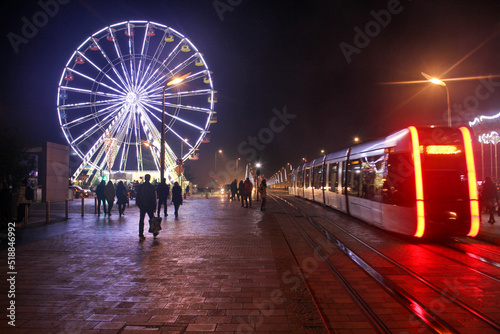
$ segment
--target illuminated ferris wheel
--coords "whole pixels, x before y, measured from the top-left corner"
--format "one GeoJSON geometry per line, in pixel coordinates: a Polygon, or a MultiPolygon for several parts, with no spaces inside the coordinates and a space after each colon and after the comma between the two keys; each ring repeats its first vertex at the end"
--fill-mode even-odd
{"type": "Polygon", "coordinates": [[[97,171],[132,171],[159,170],[161,165],[162,116],[164,117],[165,161],[166,175],[171,179],[176,178],[174,171],[178,160],[197,159],[197,150],[200,144],[209,141],[209,126],[217,121],[214,105],[216,100],[211,73],[202,55],[189,39],[173,29],[164,25],[148,21],[127,21],[108,26],[94,33],[79,46],[69,59],[62,72],[57,95],[57,107],[61,129],[74,152],[83,160],[73,176],[75,180],[83,171],[89,176],[94,175],[94,180],[98,175],[97,171]]]}

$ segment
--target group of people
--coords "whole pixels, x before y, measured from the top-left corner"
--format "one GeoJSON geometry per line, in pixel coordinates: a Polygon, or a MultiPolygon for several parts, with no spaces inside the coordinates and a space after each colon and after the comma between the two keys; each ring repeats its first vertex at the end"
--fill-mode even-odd
{"type": "MultiPolygon", "coordinates": [[[[144,223],[145,215],[147,214],[150,220],[154,218],[154,214],[157,208],[157,215],[160,216],[162,204],[164,207],[164,216],[167,216],[167,201],[170,197],[170,187],[166,183],[165,177],[162,179],[157,189],[150,183],[151,177],[148,173],[144,178],[145,181],[138,187],[137,192],[136,203],[140,210],[139,227],[139,238],[141,241],[145,239],[144,232],[144,223]],[[158,207],[157,204],[157,199],[158,201],[158,207]]],[[[172,191],[171,198],[174,205],[174,214],[177,219],[178,216],[178,211],[180,206],[183,203],[182,190],[178,182],[175,182],[172,191]]]]}
{"type": "MultiPolygon", "coordinates": [[[[140,184],[136,187],[136,203],[140,210],[139,227],[139,236],[140,240],[144,240],[144,220],[147,213],[150,220],[154,218],[156,213],[159,218],[163,206],[164,217],[168,216],[167,211],[167,201],[171,198],[174,205],[174,214],[177,219],[178,211],[183,202],[182,190],[177,181],[175,182],[170,195],[170,185],[166,184],[166,180],[164,177],[156,188],[151,182],[151,175],[146,174],[144,178],[144,183],[140,184]]],[[[128,194],[128,190],[121,180],[115,188],[111,180],[106,183],[103,179],[97,187],[95,191],[97,199],[97,211],[100,215],[102,205],[104,214],[110,216],[115,197],[116,195],[119,214],[120,216],[124,215],[125,207],[129,200],[128,194]]]]}
{"type": "MultiPolygon", "coordinates": [[[[253,185],[249,178],[246,178],[246,181],[240,180],[239,185],[236,179],[231,183],[231,200],[236,200],[241,201],[241,207],[248,208],[252,208],[252,197],[253,185]]],[[[260,183],[258,191],[261,195],[262,202],[261,203],[261,211],[265,211],[265,207],[267,196],[267,189],[266,180],[262,179],[260,183]]]]}
{"type": "Polygon", "coordinates": [[[102,203],[104,215],[108,214],[110,217],[113,206],[116,195],[119,214],[121,217],[124,213],[126,204],[128,203],[128,191],[123,182],[124,181],[119,181],[116,187],[116,189],[112,181],[108,181],[108,184],[103,179],[100,184],[96,188],[95,192],[98,202],[97,211],[99,215],[101,211],[101,205],[102,203]]]}

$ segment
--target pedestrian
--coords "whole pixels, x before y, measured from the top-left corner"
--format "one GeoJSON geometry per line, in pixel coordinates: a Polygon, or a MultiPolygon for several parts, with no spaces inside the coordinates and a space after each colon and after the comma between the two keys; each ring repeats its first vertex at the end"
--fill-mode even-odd
{"type": "Polygon", "coordinates": [[[238,186],[237,181],[235,178],[234,180],[231,184],[231,200],[233,200],[234,201],[238,190],[238,186]]]}
{"type": "Polygon", "coordinates": [[[170,186],[166,184],[166,179],[162,178],[161,182],[158,186],[157,189],[158,205],[157,212],[157,216],[160,217],[161,207],[163,203],[164,209],[164,217],[168,216],[167,211],[167,201],[170,197],[170,186]]]}
{"type": "Polygon", "coordinates": [[[489,212],[489,218],[488,223],[493,224],[495,223],[494,215],[495,211],[495,205],[497,204],[498,200],[497,190],[495,185],[491,179],[490,177],[486,177],[483,187],[482,191],[482,195],[489,212]]]}
{"type": "Polygon", "coordinates": [[[250,178],[246,178],[244,190],[245,198],[245,208],[251,208],[252,206],[252,195],[253,185],[249,179],[250,178]]]}
{"type": "Polygon", "coordinates": [[[106,185],[105,181],[103,179],[100,184],[96,187],[96,191],[95,191],[98,202],[97,212],[100,216],[100,212],[101,202],[103,206],[103,211],[105,215],[106,213],[106,204],[104,192],[106,185]]]}
{"type": "Polygon", "coordinates": [[[267,186],[266,181],[267,180],[263,179],[259,187],[259,191],[261,194],[261,200],[262,198],[261,207],[261,211],[265,211],[265,207],[267,195],[267,186]]]}
{"type": "Polygon", "coordinates": [[[154,218],[154,213],[156,209],[156,194],[154,186],[150,182],[151,176],[147,173],[144,178],[145,182],[137,187],[137,192],[136,203],[140,210],[139,231],[139,238],[141,241],[145,239],[144,232],[144,220],[146,213],[147,213],[150,220],[154,218]]]}
{"type": "Polygon", "coordinates": [[[238,193],[241,199],[241,207],[244,207],[245,194],[244,193],[245,185],[243,180],[240,180],[238,188],[238,193]]]}
{"type": "Polygon", "coordinates": [[[124,214],[125,207],[128,202],[128,193],[127,189],[124,184],[122,180],[117,184],[116,191],[117,203],[120,216],[124,214]]]}
{"type": "Polygon", "coordinates": [[[185,192],[187,195],[188,196],[190,196],[190,188],[189,183],[186,187],[185,192]]]}
{"type": "Polygon", "coordinates": [[[116,192],[115,193],[115,188],[111,180],[106,184],[104,191],[104,195],[108,205],[108,216],[111,216],[111,210],[113,206],[114,201],[116,192]]]}
{"type": "Polygon", "coordinates": [[[183,201],[182,194],[182,190],[178,183],[179,182],[175,182],[173,187],[172,190],[172,201],[174,204],[175,212],[174,212],[176,219],[178,216],[178,211],[180,204],[181,206],[183,201]]]}

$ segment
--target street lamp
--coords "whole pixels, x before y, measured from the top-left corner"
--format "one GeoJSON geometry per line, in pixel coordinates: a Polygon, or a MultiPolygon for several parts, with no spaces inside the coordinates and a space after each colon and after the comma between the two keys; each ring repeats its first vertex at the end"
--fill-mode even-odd
{"type": "Polygon", "coordinates": [[[447,105],[448,123],[448,127],[451,127],[451,117],[450,104],[449,91],[448,87],[445,82],[435,77],[433,77],[423,72],[421,72],[425,79],[434,84],[439,85],[445,87],[447,96],[447,105]]]}
{"type": "Polygon", "coordinates": [[[214,153],[214,187],[216,183],[216,174],[217,158],[217,153],[222,154],[222,149],[220,149],[214,153]]]}
{"type": "Polygon", "coordinates": [[[161,158],[160,165],[160,182],[164,178],[165,164],[165,96],[167,87],[179,84],[183,82],[191,73],[191,72],[173,79],[166,83],[163,89],[162,115],[162,122],[161,137],[160,160],[161,158]]]}

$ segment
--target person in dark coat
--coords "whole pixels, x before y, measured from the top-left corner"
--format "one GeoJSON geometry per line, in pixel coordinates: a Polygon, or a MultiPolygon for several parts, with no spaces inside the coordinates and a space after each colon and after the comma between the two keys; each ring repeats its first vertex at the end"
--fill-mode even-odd
{"type": "Polygon", "coordinates": [[[261,194],[262,203],[261,204],[261,211],[265,211],[265,206],[267,198],[267,186],[266,181],[267,180],[263,179],[259,187],[259,191],[261,194]]]}
{"type": "Polygon", "coordinates": [[[494,215],[495,209],[495,205],[497,204],[498,200],[498,196],[496,187],[494,183],[491,179],[490,177],[486,177],[485,182],[483,186],[482,192],[482,196],[488,209],[490,215],[489,218],[488,223],[493,224],[495,223],[494,215]]]}
{"type": "Polygon", "coordinates": [[[128,202],[128,192],[122,180],[117,185],[116,189],[117,203],[120,217],[123,213],[124,215],[125,206],[128,202]]]}
{"type": "Polygon", "coordinates": [[[141,241],[145,239],[144,232],[144,219],[147,212],[150,221],[154,217],[154,213],[156,209],[156,192],[154,186],[150,182],[151,176],[147,173],[144,178],[145,182],[138,187],[136,202],[140,210],[139,231],[139,237],[141,241]]]}
{"type": "Polygon", "coordinates": [[[176,219],[178,216],[178,211],[180,204],[181,206],[183,201],[182,196],[182,190],[178,183],[179,182],[175,182],[173,187],[172,190],[172,201],[174,204],[175,212],[174,212],[176,219]]]}
{"type": "Polygon", "coordinates": [[[168,216],[167,211],[167,201],[170,197],[170,186],[166,184],[166,179],[162,177],[161,183],[158,185],[157,189],[158,205],[157,212],[158,218],[160,215],[161,209],[162,203],[164,207],[164,217],[168,216]]]}
{"type": "Polygon", "coordinates": [[[112,182],[113,181],[108,181],[108,182],[105,187],[104,192],[105,198],[108,204],[108,215],[111,216],[111,212],[113,205],[116,193],[114,185],[112,182]]]}
{"type": "Polygon", "coordinates": [[[244,207],[244,196],[245,198],[244,191],[245,185],[243,180],[240,180],[238,187],[238,193],[241,199],[241,206],[244,207]]]}
{"type": "Polygon", "coordinates": [[[106,213],[106,200],[104,192],[106,185],[105,181],[103,179],[100,184],[97,186],[96,191],[95,191],[98,202],[97,212],[100,216],[100,210],[101,204],[102,202],[104,213],[105,215],[106,213]]]}
{"type": "Polygon", "coordinates": [[[245,208],[253,207],[252,206],[252,201],[251,197],[252,195],[253,185],[249,179],[250,178],[247,178],[244,185],[245,205],[246,203],[245,208]]]}
{"type": "Polygon", "coordinates": [[[238,190],[238,186],[237,181],[235,178],[234,180],[231,184],[231,200],[235,200],[236,195],[238,190]]]}

